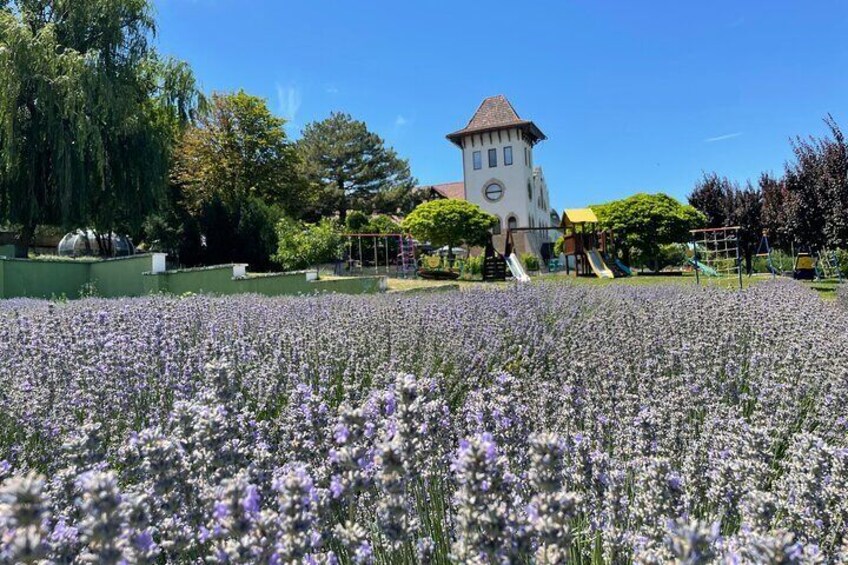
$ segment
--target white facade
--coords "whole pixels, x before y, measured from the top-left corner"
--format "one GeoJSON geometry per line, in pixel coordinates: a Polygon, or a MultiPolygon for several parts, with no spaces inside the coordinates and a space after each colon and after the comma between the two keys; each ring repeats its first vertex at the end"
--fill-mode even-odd
{"type": "MultiPolygon", "coordinates": [[[[551,226],[550,203],[547,185],[541,168],[534,164],[534,146],[546,137],[533,122],[521,119],[504,96],[493,96],[483,101],[465,128],[446,136],[462,150],[464,198],[497,217],[500,223],[494,235],[505,234],[509,228],[539,228],[551,226]]],[[[542,243],[551,241],[550,231],[515,232],[516,244],[524,251],[538,253],[542,243]]]]}
{"type": "Polygon", "coordinates": [[[507,129],[470,135],[462,139],[463,173],[466,199],[499,218],[502,231],[509,227],[544,227],[550,224],[550,202],[546,183],[541,168],[533,165],[533,147],[518,128],[507,129]],[[511,165],[508,158],[510,150],[512,154],[511,165]],[[493,189],[491,185],[495,185],[502,190],[493,189]]]}

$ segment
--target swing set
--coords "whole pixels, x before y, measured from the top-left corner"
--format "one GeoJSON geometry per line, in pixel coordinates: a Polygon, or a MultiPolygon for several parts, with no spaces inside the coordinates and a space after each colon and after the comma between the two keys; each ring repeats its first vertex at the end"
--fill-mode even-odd
{"type": "Polygon", "coordinates": [[[399,233],[382,234],[378,233],[356,233],[345,234],[344,255],[338,274],[343,275],[382,274],[407,278],[414,277],[417,269],[416,258],[416,242],[410,235],[399,233]]]}
{"type": "MultiPolygon", "coordinates": [[[[825,248],[814,254],[808,248],[801,247],[796,255],[793,246],[793,257],[794,257],[792,274],[793,278],[802,280],[825,279],[836,279],[842,283],[841,269],[837,253],[825,248]]],[[[764,231],[758,248],[756,257],[767,257],[767,267],[773,278],[786,272],[783,268],[782,261],[779,269],[775,267],[772,254],[773,250],[769,242],[767,232],[764,231]]]]}

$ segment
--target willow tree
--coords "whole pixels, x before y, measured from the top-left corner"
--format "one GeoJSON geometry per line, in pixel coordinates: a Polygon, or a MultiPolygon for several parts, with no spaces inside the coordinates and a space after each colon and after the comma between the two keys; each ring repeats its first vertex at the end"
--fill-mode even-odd
{"type": "Polygon", "coordinates": [[[137,232],[146,216],[156,205],[166,185],[170,151],[177,132],[189,121],[199,99],[191,72],[185,64],[160,57],[149,43],[156,30],[149,0],[14,0],[0,3],[0,220],[20,228],[20,247],[26,251],[39,224],[61,225],[67,228],[90,227],[103,234],[113,231],[137,232]]]}

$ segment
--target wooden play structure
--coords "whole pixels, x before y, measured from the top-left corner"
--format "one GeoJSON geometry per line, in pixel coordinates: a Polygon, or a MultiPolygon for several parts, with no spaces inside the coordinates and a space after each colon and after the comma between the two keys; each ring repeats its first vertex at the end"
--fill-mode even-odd
{"type": "Polygon", "coordinates": [[[566,209],[563,213],[561,226],[564,232],[563,252],[567,258],[565,264],[567,274],[571,274],[572,265],[576,276],[596,276],[600,278],[614,278],[617,273],[621,276],[627,276],[629,269],[616,265],[617,261],[613,260],[614,267],[609,266],[604,257],[614,257],[612,253],[613,235],[610,231],[599,230],[597,216],[589,207],[580,209],[566,209]]]}

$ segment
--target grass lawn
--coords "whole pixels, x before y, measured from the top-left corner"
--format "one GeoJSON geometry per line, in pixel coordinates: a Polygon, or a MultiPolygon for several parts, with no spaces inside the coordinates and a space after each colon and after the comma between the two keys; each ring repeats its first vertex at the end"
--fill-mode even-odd
{"type": "MultiPolygon", "coordinates": [[[[533,281],[570,281],[576,284],[582,284],[595,286],[614,285],[644,286],[661,285],[697,285],[694,274],[686,273],[681,276],[637,276],[615,279],[602,279],[595,277],[573,277],[560,273],[546,274],[533,276],[533,281]]],[[[419,279],[399,279],[389,278],[388,283],[389,292],[419,292],[461,290],[476,288],[502,288],[516,283],[511,281],[491,283],[478,280],[438,281],[419,279]]],[[[825,300],[835,300],[838,281],[834,280],[825,281],[806,281],[802,283],[818,293],[825,300]]],[[[711,277],[699,277],[701,285],[733,290],[738,288],[738,279],[734,277],[715,278],[711,277]]],[[[750,277],[746,276],[742,277],[743,289],[760,282],[771,280],[771,276],[766,274],[757,274],[750,277]]]]}

